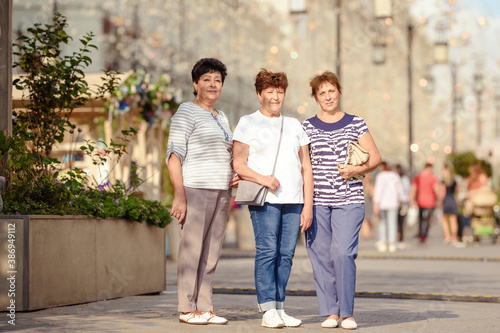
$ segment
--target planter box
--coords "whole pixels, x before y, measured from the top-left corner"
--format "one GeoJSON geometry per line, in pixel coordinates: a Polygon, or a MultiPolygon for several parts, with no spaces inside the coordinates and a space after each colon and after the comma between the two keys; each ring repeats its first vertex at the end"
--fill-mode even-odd
{"type": "Polygon", "coordinates": [[[0,308],[4,311],[9,311],[8,307],[15,301],[15,311],[24,311],[96,301],[134,295],[160,292],[166,290],[166,281],[165,230],[148,224],[116,219],[101,220],[82,216],[9,216],[0,216],[0,308]]]}

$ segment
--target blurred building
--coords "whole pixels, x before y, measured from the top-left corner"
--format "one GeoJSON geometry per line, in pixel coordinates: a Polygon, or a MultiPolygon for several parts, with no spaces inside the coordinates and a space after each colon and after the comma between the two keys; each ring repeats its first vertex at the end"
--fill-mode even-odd
{"type": "MultiPolygon", "coordinates": [[[[475,139],[479,129],[485,143],[500,135],[492,120],[494,90],[492,82],[484,73],[484,85],[476,95],[470,83],[472,75],[464,62],[471,61],[471,56],[459,58],[454,48],[456,66],[437,65],[433,59],[433,47],[436,41],[449,41],[456,37],[466,44],[471,36],[449,26],[459,26],[464,19],[448,2],[440,7],[438,15],[412,11],[410,6],[417,6],[424,2],[392,1],[392,15],[388,18],[375,18],[374,0],[332,0],[222,0],[218,1],[190,0],[109,0],[105,1],[51,0],[44,2],[32,0],[14,0],[14,37],[36,22],[48,22],[54,9],[68,17],[69,32],[75,39],[89,31],[94,31],[99,52],[94,53],[91,70],[116,69],[125,72],[131,69],[143,69],[152,74],[169,73],[175,86],[182,88],[185,99],[192,99],[190,71],[195,61],[203,57],[218,57],[228,66],[228,75],[218,107],[229,115],[231,124],[235,126],[240,116],[255,111],[259,106],[253,85],[255,75],[261,67],[287,72],[289,81],[284,113],[302,120],[317,114],[318,109],[308,85],[312,76],[320,71],[340,69],[341,83],[343,87],[342,110],[364,117],[385,161],[407,165],[409,157],[408,28],[413,27],[412,53],[412,120],[414,151],[412,155],[414,172],[418,172],[426,161],[434,162],[438,171],[453,145],[452,133],[456,133],[456,149],[477,151],[478,145],[475,139]],[[449,34],[444,37],[433,33],[441,17],[447,17],[449,34]],[[479,97],[483,102],[482,126],[475,125],[479,97]],[[452,82],[450,68],[456,68],[458,82],[452,82]],[[340,35],[340,52],[337,51],[338,39],[340,35]],[[429,21],[421,22],[424,14],[429,21]]],[[[493,117],[498,123],[498,113],[493,117]]]]}

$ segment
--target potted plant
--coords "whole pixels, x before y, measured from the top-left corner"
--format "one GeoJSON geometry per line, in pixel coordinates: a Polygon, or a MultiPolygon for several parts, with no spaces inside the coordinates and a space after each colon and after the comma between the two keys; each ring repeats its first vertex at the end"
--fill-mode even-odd
{"type": "MultiPolygon", "coordinates": [[[[53,157],[53,146],[63,141],[65,135],[75,130],[70,118],[74,110],[95,98],[99,99],[114,92],[117,86],[117,73],[104,72],[102,85],[92,89],[85,80],[84,69],[91,63],[90,50],[96,47],[92,44],[93,34],[89,33],[79,40],[82,48],[70,55],[64,55],[61,47],[72,39],[66,32],[66,17],[55,13],[52,24],[38,24],[27,30],[31,35],[18,37],[15,67],[26,73],[13,82],[16,88],[24,91],[26,99],[25,110],[13,112],[13,133],[0,132],[0,149],[2,156],[9,155],[8,163],[1,166],[2,175],[7,179],[3,195],[4,209],[0,220],[8,246],[0,250],[8,270],[3,270],[0,287],[9,287],[14,280],[15,293],[0,295],[0,304],[3,308],[14,303],[17,310],[32,310],[53,306],[66,305],[136,294],[160,292],[165,288],[165,227],[170,221],[169,211],[159,202],[142,199],[136,195],[141,180],[135,172],[129,184],[119,180],[113,183],[106,179],[98,181],[80,169],[61,170],[61,161],[53,157]]],[[[87,140],[80,148],[98,166],[108,162],[110,155],[117,161],[126,154],[127,145],[137,132],[133,127],[121,130],[122,136],[105,145],[87,140]]]]}

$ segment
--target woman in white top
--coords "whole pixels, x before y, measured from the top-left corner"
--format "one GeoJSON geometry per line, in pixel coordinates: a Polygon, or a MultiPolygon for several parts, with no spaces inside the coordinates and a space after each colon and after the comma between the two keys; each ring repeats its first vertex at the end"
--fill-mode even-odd
{"type": "Polygon", "coordinates": [[[373,210],[375,215],[379,216],[379,240],[377,243],[377,247],[378,251],[384,252],[388,249],[390,252],[394,252],[396,249],[397,226],[398,212],[400,204],[403,200],[403,189],[400,176],[394,171],[392,171],[389,165],[385,162],[381,162],[380,166],[380,170],[375,179],[375,188],[373,200],[374,204],[373,210]]]}
{"type": "Polygon", "coordinates": [[[285,73],[276,73],[263,69],[256,76],[255,87],[261,106],[256,112],[242,117],[233,133],[234,153],[234,168],[240,178],[258,183],[269,188],[264,206],[249,206],[256,243],[255,270],[255,283],[259,310],[264,312],[261,326],[275,328],[286,326],[293,327],[301,325],[300,320],[287,315],[284,311],[285,291],[291,269],[299,228],[303,233],[312,223],[313,176],[308,147],[309,141],[298,120],[281,115],[288,81],[285,73]],[[278,148],[279,141],[281,142],[275,169],[275,174],[271,175],[278,148]],[[283,129],[281,141],[279,140],[282,123],[283,129]]]}
{"type": "Polygon", "coordinates": [[[181,313],[179,318],[181,322],[191,324],[225,324],[228,320],[213,314],[212,297],[213,278],[223,242],[230,200],[230,187],[237,187],[238,178],[232,179],[232,135],[226,115],[213,106],[220,96],[226,73],[226,66],[217,59],[205,58],[198,61],[191,70],[195,97],[193,101],[181,104],[171,121],[166,157],[170,178],[174,191],[174,198],[171,215],[177,218],[180,229],[180,240],[177,269],[178,283],[178,309],[181,313]]]}

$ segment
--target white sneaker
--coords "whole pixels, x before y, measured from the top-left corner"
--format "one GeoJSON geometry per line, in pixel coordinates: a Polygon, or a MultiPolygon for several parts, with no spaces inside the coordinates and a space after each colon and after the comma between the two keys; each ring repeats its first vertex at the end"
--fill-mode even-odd
{"type": "Polygon", "coordinates": [[[208,324],[218,324],[220,325],[227,324],[228,320],[224,318],[216,315],[213,311],[202,312],[201,317],[202,317],[206,320],[208,324]]]}
{"type": "Polygon", "coordinates": [[[282,320],[285,327],[297,327],[301,325],[302,323],[302,321],[291,316],[287,315],[283,309],[279,309],[281,310],[277,310],[279,315],[282,320]]]}
{"type": "Polygon", "coordinates": [[[181,313],[179,317],[179,321],[184,323],[198,325],[205,325],[208,323],[206,319],[202,317],[199,311],[193,311],[185,314],[181,313]]]}
{"type": "Polygon", "coordinates": [[[395,244],[390,244],[388,248],[389,252],[393,253],[394,252],[396,251],[396,247],[395,244]]]}
{"type": "Polygon", "coordinates": [[[261,321],[261,326],[271,328],[281,328],[285,325],[283,321],[279,315],[276,309],[270,309],[263,314],[262,323],[261,321]]]}

